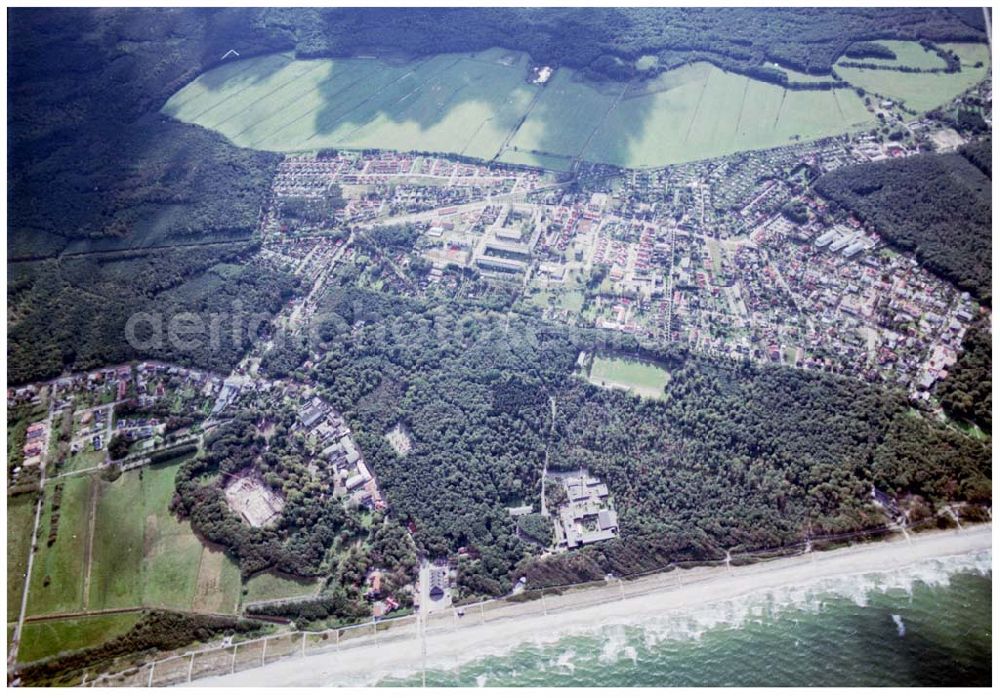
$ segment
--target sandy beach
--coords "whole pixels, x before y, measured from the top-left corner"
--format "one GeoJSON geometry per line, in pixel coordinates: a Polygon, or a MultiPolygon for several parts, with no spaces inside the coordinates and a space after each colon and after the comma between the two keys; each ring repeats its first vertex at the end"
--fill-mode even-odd
{"type": "Polygon", "coordinates": [[[498,605],[481,614],[474,605],[460,618],[450,611],[430,616],[421,632],[413,625],[380,633],[379,643],[331,648],[319,653],[289,658],[258,668],[194,681],[194,685],[235,686],[318,686],[336,684],[363,684],[375,680],[379,675],[436,668],[470,660],[483,655],[499,653],[522,643],[545,641],[576,632],[586,632],[600,626],[663,615],[780,588],[806,586],[822,580],[874,573],[889,573],[923,561],[992,549],[992,525],[982,525],[953,531],[931,532],[879,543],[866,544],[739,567],[723,567],[671,572],[621,584],[614,582],[607,586],[524,603],[498,605]]]}

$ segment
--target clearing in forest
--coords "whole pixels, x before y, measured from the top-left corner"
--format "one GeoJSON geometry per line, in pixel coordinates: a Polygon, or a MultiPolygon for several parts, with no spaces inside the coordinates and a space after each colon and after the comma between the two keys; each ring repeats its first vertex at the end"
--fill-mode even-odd
{"type": "Polygon", "coordinates": [[[394,428],[385,434],[385,437],[392,447],[398,456],[405,456],[412,448],[412,442],[409,434],[402,424],[397,424],[394,428]]]}

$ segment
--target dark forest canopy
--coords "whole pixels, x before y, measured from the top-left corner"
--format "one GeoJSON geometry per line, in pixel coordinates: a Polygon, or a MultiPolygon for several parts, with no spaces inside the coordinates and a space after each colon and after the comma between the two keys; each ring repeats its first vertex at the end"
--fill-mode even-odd
{"type": "Polygon", "coordinates": [[[314,10],[314,23],[303,23],[299,11],[275,10],[267,14],[267,22],[281,23],[298,36],[300,52],[311,55],[343,55],[371,51],[422,55],[430,53],[476,51],[496,45],[529,52],[536,61],[579,68],[594,77],[619,80],[633,73],[634,60],[646,54],[660,57],[660,67],[668,67],[697,58],[709,60],[729,69],[744,71],[770,60],[806,72],[828,74],[833,64],[854,42],[878,39],[909,39],[983,41],[982,18],[969,13],[954,13],[944,9],[804,8],[556,8],[428,9],[402,11],[385,8],[314,10]],[[622,60],[629,66],[629,74],[622,74],[622,60]]]}
{"type": "Polygon", "coordinates": [[[857,165],[835,170],[816,180],[816,190],[823,196],[850,210],[866,223],[872,225],[889,243],[902,249],[914,251],[919,262],[928,270],[986,303],[990,303],[992,286],[991,254],[992,250],[991,195],[992,183],[981,167],[990,161],[981,150],[990,148],[987,144],[965,149],[962,154],[929,154],[857,165]]]}
{"type": "Polygon", "coordinates": [[[8,265],[8,383],[17,384],[58,375],[64,369],[82,370],[142,358],[156,358],[227,373],[250,348],[252,340],[245,317],[270,318],[296,290],[299,282],[289,274],[247,264],[257,248],[243,243],[68,257],[8,265]],[[130,344],[126,331],[130,316],[145,312],[161,321],[160,337],[165,339],[168,319],[182,312],[194,312],[208,329],[216,316],[221,319],[217,342],[213,343],[206,330],[197,346],[186,347],[167,341],[152,343],[154,327],[145,321],[135,325],[137,346],[130,344]]]}
{"type": "Polygon", "coordinates": [[[982,320],[968,330],[963,340],[962,351],[956,363],[949,368],[948,376],[940,382],[935,390],[944,410],[954,418],[975,424],[987,433],[991,432],[992,414],[992,333],[988,324],[982,320]]]}
{"type": "Polygon", "coordinates": [[[232,41],[252,43],[259,53],[291,47],[254,26],[254,13],[246,11],[61,9],[57,10],[13,10],[8,14],[9,258],[49,257],[82,240],[73,251],[136,247],[250,237],[279,157],[234,147],[217,134],[159,116],[158,110],[171,94],[218,60],[232,41]]]}

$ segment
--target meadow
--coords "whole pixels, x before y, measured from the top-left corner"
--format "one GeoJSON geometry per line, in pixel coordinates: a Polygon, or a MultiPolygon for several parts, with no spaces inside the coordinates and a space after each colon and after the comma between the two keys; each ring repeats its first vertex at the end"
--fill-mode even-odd
{"type": "Polygon", "coordinates": [[[24,625],[17,658],[21,662],[30,662],[50,657],[61,652],[67,652],[96,646],[123,634],[133,627],[141,615],[138,611],[97,616],[30,622],[24,625]]]}
{"type": "MultiPolygon", "coordinates": [[[[808,91],[792,90],[725,71],[707,63],[692,63],[647,80],[622,83],[588,81],[571,69],[558,68],[544,87],[528,82],[530,59],[525,53],[494,49],[472,54],[440,54],[412,61],[394,61],[372,58],[297,60],[287,53],[232,62],[204,74],[171,97],[163,113],[219,131],[239,146],[289,152],[336,148],[374,148],[448,153],[567,171],[577,158],[629,167],[653,167],[727,155],[738,151],[769,148],[843,133],[875,124],[874,116],[853,89],[808,91]]],[[[945,102],[985,76],[986,69],[971,67],[988,52],[982,44],[955,45],[968,66],[958,74],[925,74],[837,67],[841,77],[870,91],[906,101],[913,108],[923,111],[945,102]]],[[[941,67],[942,59],[913,42],[884,42],[897,52],[897,59],[883,63],[926,68],[941,67]]],[[[787,71],[794,82],[830,79],[787,71]]]]}
{"type": "Polygon", "coordinates": [[[947,67],[945,61],[933,51],[925,49],[918,41],[888,40],[873,42],[882,45],[888,48],[896,54],[896,58],[892,59],[867,57],[862,59],[854,59],[844,58],[844,60],[867,63],[878,65],[924,69],[938,69],[947,67]]]}
{"type": "Polygon", "coordinates": [[[600,387],[623,389],[633,394],[652,399],[663,399],[665,386],[669,379],[668,372],[654,363],[615,356],[595,355],[592,361],[588,377],[589,382],[600,387]]]}
{"type": "Polygon", "coordinates": [[[7,621],[16,620],[19,613],[24,584],[24,577],[31,545],[31,534],[34,521],[34,499],[30,494],[7,498],[7,621]]]}
{"type": "MultiPolygon", "coordinates": [[[[969,88],[986,78],[989,70],[990,60],[988,48],[984,44],[952,43],[942,44],[942,48],[952,50],[959,56],[962,66],[961,71],[956,73],[907,73],[889,70],[875,70],[837,66],[836,69],[841,78],[870,92],[903,102],[909,108],[919,112],[925,112],[946,103],[969,88]]],[[[902,60],[902,56],[897,53],[897,59],[902,60]]]]}
{"type": "Polygon", "coordinates": [[[315,594],[320,584],[320,580],[304,580],[281,576],[269,573],[261,573],[249,579],[246,584],[245,595],[245,603],[252,603],[256,602],[305,596],[315,594]]]}
{"type": "MultiPolygon", "coordinates": [[[[130,611],[142,607],[206,613],[235,613],[241,598],[241,579],[238,567],[221,552],[207,548],[195,535],[188,522],[178,520],[168,509],[179,463],[164,466],[130,471],[110,482],[95,474],[60,478],[63,487],[57,536],[52,547],[47,544],[55,484],[48,483],[37,552],[29,592],[28,617],[68,612],[130,611]]],[[[114,615],[118,620],[112,624],[109,615],[82,616],[64,628],[69,637],[90,638],[119,634],[125,622],[124,613],[114,615]]],[[[54,646],[51,639],[64,625],[38,617],[25,625],[26,645],[23,661],[30,657],[44,656],[45,648],[54,646]],[[27,642],[29,626],[35,639],[27,642]]],[[[8,595],[13,591],[9,582],[8,595]]]]}

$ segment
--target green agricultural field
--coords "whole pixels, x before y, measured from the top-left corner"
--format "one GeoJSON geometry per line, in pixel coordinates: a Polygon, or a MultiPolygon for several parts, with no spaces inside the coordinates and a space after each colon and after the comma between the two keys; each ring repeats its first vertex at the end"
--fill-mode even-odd
{"type": "Polygon", "coordinates": [[[113,482],[99,481],[99,497],[94,524],[93,539],[88,581],[84,584],[89,587],[87,609],[92,610],[134,607],[141,605],[143,598],[142,569],[144,520],[142,482],[138,476],[139,471],[129,471],[113,482]]]}
{"type": "Polygon", "coordinates": [[[246,586],[245,603],[249,603],[310,595],[316,593],[320,584],[320,580],[300,580],[267,573],[263,573],[254,576],[247,581],[246,586]]]}
{"type": "Polygon", "coordinates": [[[956,73],[908,73],[884,70],[871,70],[859,68],[837,67],[837,71],[843,79],[870,92],[901,101],[909,108],[919,112],[925,112],[948,102],[956,96],[986,78],[989,68],[988,53],[984,45],[975,44],[950,45],[961,47],[960,57],[963,63],[961,71],[956,73]],[[977,68],[973,65],[982,60],[982,66],[977,68]]]}
{"type": "Polygon", "coordinates": [[[698,63],[666,74],[629,93],[611,113],[584,156],[590,160],[620,163],[632,167],[648,167],[720,156],[744,150],[774,147],[798,140],[807,140],[844,132],[872,123],[872,116],[854,92],[849,90],[794,91],[724,71],[706,63],[698,63]]]}
{"type": "Polygon", "coordinates": [[[18,618],[23,591],[28,558],[30,552],[32,531],[34,523],[34,499],[30,494],[7,498],[7,620],[12,621],[18,618]]]}
{"type": "Polygon", "coordinates": [[[974,67],[977,63],[981,63],[985,66],[990,65],[990,53],[987,45],[980,43],[943,43],[938,45],[943,49],[951,51],[959,57],[962,67],[974,67]]]}
{"type": "Polygon", "coordinates": [[[946,67],[945,61],[933,51],[925,49],[919,42],[913,41],[888,40],[874,42],[891,49],[896,55],[896,59],[872,58],[857,59],[845,58],[840,60],[869,63],[877,65],[908,67],[920,69],[933,69],[946,67]]]}
{"type": "Polygon", "coordinates": [[[179,521],[168,509],[174,490],[174,479],[180,464],[144,470],[142,483],[144,528],[143,533],[144,554],[142,563],[143,605],[204,612],[232,613],[236,608],[241,592],[239,568],[221,552],[207,549],[194,534],[188,521],[179,521]]]}
{"type": "Polygon", "coordinates": [[[218,130],[239,145],[278,151],[310,150],[325,147],[377,147],[404,150],[449,151],[486,159],[493,157],[528,108],[539,88],[526,82],[528,56],[523,54],[493,50],[474,54],[444,54],[407,63],[396,64],[374,59],[293,60],[287,55],[261,57],[224,66],[227,72],[209,71],[173,96],[164,107],[164,113],[218,130]]]}
{"type": "Polygon", "coordinates": [[[771,63],[770,66],[779,69],[787,75],[789,82],[826,82],[834,80],[833,74],[816,75],[800,72],[776,63],[771,63]]]}
{"type": "Polygon", "coordinates": [[[123,634],[133,627],[140,617],[141,613],[122,613],[107,615],[26,623],[23,628],[22,638],[18,653],[18,661],[24,663],[43,659],[64,652],[96,646],[123,634]]]}
{"type": "Polygon", "coordinates": [[[517,165],[526,165],[559,172],[567,172],[572,169],[573,158],[565,156],[560,156],[536,152],[532,152],[507,148],[497,160],[500,162],[517,165]]]}
{"type": "Polygon", "coordinates": [[[557,70],[546,86],[537,102],[512,140],[511,145],[521,151],[536,151],[541,153],[574,158],[582,155],[589,139],[624,89],[620,84],[599,85],[582,80],[571,70],[557,70]]]}
{"type": "Polygon", "coordinates": [[[588,379],[591,383],[602,387],[623,389],[636,395],[654,399],[662,399],[664,387],[669,379],[669,375],[666,370],[650,362],[596,355],[593,359],[588,379]]]}
{"type": "Polygon", "coordinates": [[[178,520],[168,509],[174,490],[174,479],[179,463],[167,466],[129,471],[110,483],[95,475],[63,478],[65,484],[57,542],[50,548],[45,543],[48,533],[52,485],[48,487],[40,534],[40,550],[36,558],[29,595],[29,615],[81,610],[93,611],[144,606],[195,612],[234,613],[240,600],[241,580],[238,567],[220,551],[208,549],[193,532],[188,522],[178,520]],[[89,526],[93,506],[92,534],[89,526]]]}
{"type": "Polygon", "coordinates": [[[33,615],[82,610],[84,578],[86,569],[86,543],[89,533],[91,477],[82,476],[59,479],[64,486],[59,514],[57,537],[52,547],[47,544],[51,523],[53,496],[56,484],[50,481],[45,487],[45,498],[38,539],[38,551],[35,557],[28,595],[28,615],[33,615]]]}
{"type": "MultiPolygon", "coordinates": [[[[650,80],[626,84],[589,82],[570,69],[559,68],[544,87],[527,82],[529,59],[526,54],[494,49],[474,54],[443,54],[406,62],[368,58],[297,60],[285,53],[238,61],[207,72],[174,95],[162,109],[166,114],[219,131],[240,146],[288,152],[310,151],[325,147],[368,148],[446,152],[564,171],[578,158],[630,167],[652,167],[727,155],[739,151],[774,147],[870,127],[875,121],[853,89],[807,91],[791,90],[724,71],[708,63],[696,63],[666,72],[650,80]]],[[[838,67],[843,78],[870,91],[907,101],[916,110],[936,107],[984,77],[987,68],[967,68],[957,74],[915,74],[838,67]]],[[[899,62],[926,67],[941,60],[912,42],[898,42],[899,62]]],[[[985,57],[984,45],[953,45],[971,65],[985,57]]],[[[794,81],[823,81],[831,76],[811,76],[784,69],[794,81]]]]}

